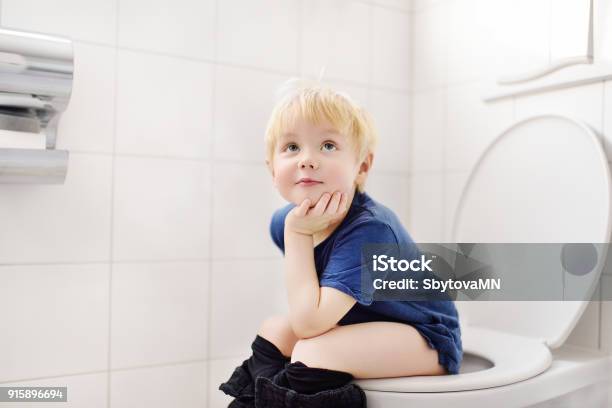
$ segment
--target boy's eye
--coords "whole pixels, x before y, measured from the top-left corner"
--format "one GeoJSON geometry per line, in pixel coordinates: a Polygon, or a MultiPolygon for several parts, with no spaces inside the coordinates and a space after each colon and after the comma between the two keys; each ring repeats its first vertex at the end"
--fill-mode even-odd
{"type": "Polygon", "coordinates": [[[290,148],[295,147],[297,148],[297,145],[293,143],[292,143],[288,145],[287,145],[285,149],[291,151],[296,151],[294,150],[293,150],[290,148]]]}
{"type": "Polygon", "coordinates": [[[328,148],[328,150],[335,150],[336,148],[336,147],[333,143],[329,142],[327,142],[323,144],[324,148],[328,148]]]}

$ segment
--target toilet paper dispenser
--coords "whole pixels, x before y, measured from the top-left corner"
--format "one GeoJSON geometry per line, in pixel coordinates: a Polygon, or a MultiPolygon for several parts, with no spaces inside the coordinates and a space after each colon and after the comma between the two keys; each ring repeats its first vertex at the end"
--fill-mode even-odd
{"type": "Polygon", "coordinates": [[[61,115],[66,109],[71,95],[73,76],[73,46],[71,40],[39,33],[34,33],[4,29],[0,29],[0,134],[10,135],[14,139],[36,136],[44,139],[44,148],[26,148],[0,142],[0,183],[64,184],[67,172],[69,155],[68,151],[56,149],[58,123],[61,115]]]}

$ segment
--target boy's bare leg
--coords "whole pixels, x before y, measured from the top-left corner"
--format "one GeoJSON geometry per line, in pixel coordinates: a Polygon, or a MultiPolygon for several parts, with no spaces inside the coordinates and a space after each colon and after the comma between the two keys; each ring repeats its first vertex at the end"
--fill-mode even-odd
{"type": "Polygon", "coordinates": [[[445,368],[439,364],[438,353],[435,349],[430,348],[424,338],[413,326],[401,323],[381,321],[375,321],[337,327],[319,336],[301,340],[297,343],[292,351],[291,362],[300,361],[309,367],[313,367],[348,372],[358,379],[396,377],[422,375],[441,375],[446,374],[445,368]]]}
{"type": "Polygon", "coordinates": [[[286,357],[290,357],[293,351],[295,345],[299,339],[294,333],[289,322],[288,316],[284,315],[276,315],[269,317],[263,321],[258,332],[259,335],[274,344],[281,352],[286,357]]]}

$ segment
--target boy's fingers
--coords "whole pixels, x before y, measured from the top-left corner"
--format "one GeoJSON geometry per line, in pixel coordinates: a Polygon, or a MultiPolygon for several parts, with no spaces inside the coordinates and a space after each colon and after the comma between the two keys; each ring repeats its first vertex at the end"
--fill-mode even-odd
{"type": "Polygon", "coordinates": [[[318,215],[322,215],[324,211],[330,198],[330,194],[328,193],[324,193],[318,201],[318,202],[312,212],[313,214],[318,215]]]}
{"type": "Polygon", "coordinates": [[[342,193],[342,197],[340,201],[339,208],[340,212],[342,213],[347,210],[348,193],[342,193]]]}
{"type": "Polygon", "coordinates": [[[346,193],[342,193],[342,197],[339,204],[336,212],[334,215],[334,220],[338,220],[343,217],[343,216],[347,209],[346,204],[348,200],[347,194],[346,193]]]}
{"type": "Polygon", "coordinates": [[[297,215],[302,216],[304,216],[309,208],[310,200],[307,198],[302,202],[297,211],[297,215]]]}
{"type": "Polygon", "coordinates": [[[327,214],[331,215],[335,215],[338,209],[338,206],[340,202],[341,197],[341,193],[339,192],[334,192],[334,193],[327,207],[326,212],[327,214]]]}

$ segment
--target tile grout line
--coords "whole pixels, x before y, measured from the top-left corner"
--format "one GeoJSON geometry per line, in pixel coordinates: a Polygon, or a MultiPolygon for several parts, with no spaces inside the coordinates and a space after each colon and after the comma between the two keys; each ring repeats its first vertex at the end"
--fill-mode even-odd
{"type": "MultiPolygon", "coordinates": [[[[108,373],[109,370],[105,369],[99,369],[101,370],[96,370],[62,373],[54,375],[35,377],[13,379],[6,381],[0,381],[0,384],[9,384],[17,382],[27,382],[54,379],[68,377],[81,377],[87,375],[108,373]]],[[[132,371],[147,368],[174,367],[184,365],[190,365],[196,363],[206,363],[207,359],[193,359],[191,360],[181,360],[158,363],[146,364],[124,367],[120,367],[110,370],[113,372],[117,372],[132,371]]]]}
{"type": "MultiPolygon", "coordinates": [[[[449,125],[449,102],[448,69],[444,69],[444,81],[446,82],[440,89],[442,102],[442,134],[441,139],[442,145],[441,149],[442,163],[442,194],[444,227],[444,237],[447,233],[446,226],[449,221],[451,222],[451,227],[448,233],[449,237],[448,241],[452,240],[452,235],[457,206],[461,197],[462,191],[459,192],[459,196],[454,204],[453,211],[451,215],[451,220],[446,220],[447,209],[448,203],[446,202],[447,190],[446,180],[452,172],[448,165],[449,125]]],[[[449,16],[448,5],[442,6],[447,8],[443,15],[444,23],[448,28],[450,16],[449,16]]],[[[448,66],[449,55],[448,46],[444,46],[444,63],[448,66]]],[[[444,42],[448,44],[450,34],[447,27],[444,31],[444,42]]],[[[465,188],[463,184],[462,189],[465,188]]],[[[445,237],[444,241],[447,241],[445,237]]]]}
{"type": "Polygon", "coordinates": [[[376,2],[377,1],[359,0],[352,0],[356,3],[360,3],[368,5],[372,7],[376,7],[390,11],[397,12],[398,14],[402,14],[407,15],[413,14],[413,12],[412,8],[408,9],[405,9],[400,6],[396,6],[388,5],[376,2]]]}
{"type": "MultiPolygon", "coordinates": [[[[415,143],[414,110],[415,93],[411,91],[409,98],[409,112],[408,112],[410,123],[409,132],[410,130],[408,147],[409,149],[408,155],[410,162],[408,168],[408,175],[413,174],[415,155],[414,151],[415,143]]],[[[409,19],[410,30],[409,49],[409,56],[410,60],[409,67],[410,71],[409,86],[411,90],[414,89],[414,72],[415,68],[414,55],[414,47],[416,31],[415,28],[415,15],[413,12],[414,4],[411,4],[411,11],[409,19]]],[[[405,195],[405,206],[404,210],[406,219],[408,223],[407,227],[412,225],[411,220],[412,181],[410,178],[405,195]]]]}
{"type": "Polygon", "coordinates": [[[548,65],[552,64],[551,63],[552,56],[552,52],[551,48],[552,46],[552,0],[548,0],[548,53],[548,65]]]}
{"type": "Polygon", "coordinates": [[[372,64],[374,52],[373,51],[374,43],[373,45],[374,31],[374,12],[373,7],[369,4],[368,11],[368,81],[367,79],[368,84],[367,88],[368,90],[368,94],[367,98],[370,110],[372,108],[373,92],[372,88],[373,86],[373,64],[372,64]]]}
{"type": "Polygon", "coordinates": [[[409,97],[410,109],[409,115],[410,125],[410,138],[409,147],[410,151],[408,155],[410,162],[407,175],[409,180],[406,195],[406,218],[408,225],[406,225],[407,228],[412,226],[413,213],[412,208],[413,184],[413,180],[412,175],[415,174],[415,168],[414,164],[416,155],[414,150],[416,135],[414,123],[415,123],[415,111],[414,107],[415,103],[415,94],[414,90],[415,76],[415,67],[416,65],[414,59],[415,54],[413,44],[414,46],[416,35],[416,15],[414,12],[414,4],[412,4],[411,9],[412,10],[409,21],[410,25],[410,38],[409,42],[410,56],[410,89],[412,90],[409,97]]]}
{"type": "Polygon", "coordinates": [[[113,109],[113,137],[111,163],[111,182],[110,205],[110,234],[109,257],[110,262],[109,267],[109,280],[108,284],[109,298],[108,312],[107,365],[107,408],[111,408],[111,377],[112,355],[112,293],[113,273],[114,267],[113,263],[114,227],[114,206],[115,178],[117,131],[117,122],[118,80],[119,51],[118,46],[119,28],[120,0],[116,0],[115,21],[115,53],[113,87],[114,92],[113,99],[114,104],[113,109]]]}
{"type": "Polygon", "coordinates": [[[297,17],[297,33],[296,56],[296,64],[297,62],[296,71],[299,78],[303,77],[302,60],[301,55],[302,51],[301,46],[303,35],[303,14],[304,0],[297,0],[297,11],[296,9],[297,17]]]}
{"type": "MultiPolygon", "coordinates": [[[[212,299],[214,279],[213,272],[213,242],[214,204],[213,189],[215,166],[213,158],[208,167],[209,171],[209,184],[208,188],[209,196],[208,251],[207,291],[206,340],[206,408],[211,406],[212,387],[210,386],[211,382],[211,364],[210,360],[211,352],[211,343],[212,335],[211,331],[212,313],[212,299]]],[[[211,117],[209,147],[209,156],[214,157],[216,126],[216,120],[215,116],[216,108],[216,86],[217,64],[213,64],[211,74],[211,117]]],[[[218,55],[219,19],[219,14],[220,0],[215,0],[213,3],[214,8],[213,25],[213,59],[217,61],[218,55]]]]}

